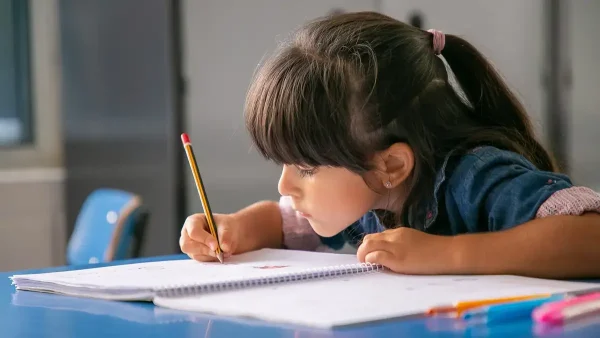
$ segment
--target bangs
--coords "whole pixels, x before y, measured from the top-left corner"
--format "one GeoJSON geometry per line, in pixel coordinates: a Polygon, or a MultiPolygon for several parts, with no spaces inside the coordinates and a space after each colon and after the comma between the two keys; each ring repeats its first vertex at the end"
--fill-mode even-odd
{"type": "Polygon", "coordinates": [[[368,150],[355,139],[356,131],[352,132],[352,123],[348,109],[353,90],[344,79],[348,78],[342,62],[325,62],[297,48],[289,48],[270,60],[259,70],[249,89],[245,106],[246,125],[253,142],[259,153],[267,159],[279,164],[310,166],[341,166],[357,172],[366,170],[365,157],[368,150]]]}

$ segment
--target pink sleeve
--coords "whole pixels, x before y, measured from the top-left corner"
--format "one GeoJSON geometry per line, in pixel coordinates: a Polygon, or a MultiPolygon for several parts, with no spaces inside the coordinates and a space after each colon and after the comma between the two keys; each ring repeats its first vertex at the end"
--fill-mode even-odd
{"type": "Polygon", "coordinates": [[[282,196],[279,202],[279,206],[282,216],[283,244],[285,248],[295,250],[314,251],[321,244],[319,236],[314,231],[306,219],[297,215],[296,211],[292,207],[291,198],[287,196],[282,196]]]}
{"type": "Polygon", "coordinates": [[[600,213],[600,194],[586,187],[573,187],[569,188],[563,189],[552,194],[540,207],[537,212],[536,217],[539,218],[555,215],[580,215],[586,212],[596,212],[600,213]]]}

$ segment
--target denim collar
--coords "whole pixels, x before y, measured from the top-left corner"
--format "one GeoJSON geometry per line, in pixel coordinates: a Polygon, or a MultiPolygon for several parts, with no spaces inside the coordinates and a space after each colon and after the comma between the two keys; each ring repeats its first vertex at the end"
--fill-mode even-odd
{"type": "Polygon", "coordinates": [[[446,156],[440,168],[437,172],[432,193],[432,198],[424,202],[416,208],[409,211],[408,217],[410,224],[410,226],[419,229],[425,230],[429,229],[436,220],[439,213],[439,203],[440,189],[442,185],[446,180],[448,176],[448,166],[450,159],[456,153],[456,149],[449,152],[446,156]]]}

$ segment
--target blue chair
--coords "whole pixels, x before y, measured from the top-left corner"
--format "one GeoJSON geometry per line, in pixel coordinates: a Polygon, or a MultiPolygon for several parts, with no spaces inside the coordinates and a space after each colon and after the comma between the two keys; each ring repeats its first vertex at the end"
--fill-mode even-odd
{"type": "Polygon", "coordinates": [[[144,232],[149,214],[145,209],[139,196],[125,191],[102,188],[94,191],[86,198],[78,215],[73,232],[67,247],[67,263],[71,265],[102,263],[118,260],[138,257],[143,239],[144,232]]]}

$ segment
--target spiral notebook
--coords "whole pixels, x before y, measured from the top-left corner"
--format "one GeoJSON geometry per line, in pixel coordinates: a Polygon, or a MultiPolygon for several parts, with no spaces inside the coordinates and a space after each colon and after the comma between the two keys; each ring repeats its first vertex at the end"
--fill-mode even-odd
{"type": "Polygon", "coordinates": [[[15,275],[10,278],[17,289],[113,300],[152,301],[156,296],[167,297],[179,297],[267,285],[361,274],[382,270],[381,266],[361,263],[357,263],[355,255],[349,255],[270,249],[264,249],[231,257],[223,264],[212,262],[203,263],[187,259],[183,260],[151,262],[50,273],[21,275],[15,275]]]}
{"type": "Polygon", "coordinates": [[[326,328],[397,318],[422,313],[431,307],[462,300],[526,295],[538,293],[562,293],[596,288],[599,284],[548,280],[511,276],[412,276],[393,273],[377,265],[357,263],[355,255],[267,249],[230,257],[225,263],[201,263],[186,259],[182,260],[142,263],[41,274],[15,275],[11,277],[17,289],[108,300],[152,301],[159,308],[213,315],[250,318],[288,324],[326,328]]]}

